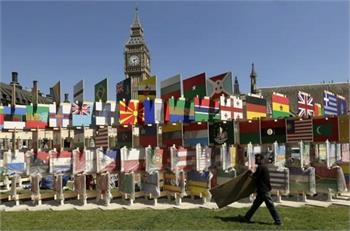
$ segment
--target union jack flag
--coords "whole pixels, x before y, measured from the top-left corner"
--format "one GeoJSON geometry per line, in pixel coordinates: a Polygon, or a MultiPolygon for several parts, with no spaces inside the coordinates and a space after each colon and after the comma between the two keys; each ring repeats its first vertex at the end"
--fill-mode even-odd
{"type": "Polygon", "coordinates": [[[81,106],[75,103],[72,103],[72,114],[75,115],[90,115],[91,111],[90,113],[90,105],[88,104],[83,103],[81,106]]]}
{"type": "Polygon", "coordinates": [[[313,116],[314,110],[313,97],[311,97],[311,95],[307,93],[299,91],[297,96],[298,100],[298,116],[301,117],[306,117],[313,116]]]}

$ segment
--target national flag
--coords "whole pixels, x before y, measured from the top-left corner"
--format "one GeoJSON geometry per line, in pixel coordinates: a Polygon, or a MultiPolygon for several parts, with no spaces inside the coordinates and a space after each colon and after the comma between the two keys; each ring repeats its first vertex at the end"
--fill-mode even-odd
{"type": "Polygon", "coordinates": [[[97,171],[98,173],[109,172],[109,173],[116,172],[117,170],[117,159],[121,158],[120,157],[120,151],[119,149],[115,150],[103,150],[99,148],[97,148],[96,151],[96,157],[97,171]]]}
{"type": "Polygon", "coordinates": [[[60,81],[58,81],[52,88],[52,94],[53,100],[56,104],[56,106],[59,106],[61,102],[61,94],[60,81]]]}
{"type": "Polygon", "coordinates": [[[239,130],[240,144],[247,144],[251,142],[253,144],[260,144],[260,120],[245,120],[243,121],[239,121],[239,130]]]}
{"type": "Polygon", "coordinates": [[[286,120],[286,126],[287,131],[286,138],[287,143],[294,143],[302,141],[305,142],[312,142],[313,140],[313,128],[312,119],[303,119],[291,118],[286,120]]]}
{"type": "Polygon", "coordinates": [[[286,141],[286,126],[285,119],[273,119],[275,120],[269,119],[263,119],[260,126],[261,132],[261,141],[263,144],[267,143],[271,144],[275,142],[276,141],[279,143],[285,143],[286,141]]]}
{"type": "Polygon", "coordinates": [[[194,100],[195,117],[195,121],[199,122],[204,121],[209,121],[220,120],[220,110],[219,101],[212,101],[209,97],[205,97],[201,99],[199,97],[195,97],[194,100]]]}
{"type": "Polygon", "coordinates": [[[49,120],[49,127],[58,128],[64,128],[68,127],[70,123],[71,105],[70,103],[61,103],[58,113],[56,109],[56,105],[55,103],[49,105],[49,116],[48,114],[49,120]]]}
{"type": "Polygon", "coordinates": [[[14,174],[12,173],[22,174],[26,172],[26,160],[25,153],[18,150],[12,150],[10,151],[4,152],[4,162],[7,176],[8,175],[14,174]]]}
{"type": "Polygon", "coordinates": [[[310,94],[300,91],[299,90],[297,95],[298,103],[298,116],[301,117],[309,117],[314,115],[314,105],[313,98],[310,94]]]}
{"type": "Polygon", "coordinates": [[[129,172],[144,171],[145,169],[145,153],[139,149],[133,149],[135,148],[129,149],[125,147],[120,150],[121,154],[121,167],[120,171],[125,172],[129,172]]]}
{"type": "Polygon", "coordinates": [[[32,105],[27,105],[26,110],[26,128],[44,128],[48,126],[48,119],[49,109],[49,105],[41,104],[39,104],[35,106],[31,104],[32,105]]]}
{"type": "Polygon", "coordinates": [[[331,142],[333,142],[331,141],[337,142],[339,137],[338,130],[338,118],[336,117],[326,117],[316,118],[317,117],[313,118],[313,126],[314,142],[324,142],[327,140],[331,142]]]}
{"type": "Polygon", "coordinates": [[[4,125],[4,116],[5,118],[4,113],[4,108],[1,104],[0,107],[0,129],[2,129],[4,125]]]}
{"type": "Polygon", "coordinates": [[[152,76],[144,80],[141,80],[138,84],[138,100],[141,102],[148,98],[153,100],[154,99],[156,98],[156,85],[157,79],[156,81],[156,76],[152,76]]]}
{"type": "Polygon", "coordinates": [[[350,115],[341,115],[337,117],[339,118],[338,119],[339,125],[338,124],[339,130],[339,142],[342,143],[350,143],[349,133],[350,133],[349,127],[350,119],[349,120],[350,115]]]}
{"type": "Polygon", "coordinates": [[[272,97],[272,118],[287,117],[289,117],[290,114],[289,109],[289,100],[287,96],[279,93],[273,92],[272,97]]]}
{"type": "Polygon", "coordinates": [[[322,116],[324,115],[324,111],[322,105],[318,103],[314,103],[314,116],[322,116]]]}
{"type": "Polygon", "coordinates": [[[234,126],[232,121],[224,121],[226,122],[221,121],[217,121],[215,122],[210,124],[209,127],[209,136],[210,144],[213,145],[221,145],[225,143],[228,145],[234,144],[234,126]]]}
{"type": "Polygon", "coordinates": [[[151,147],[155,147],[158,146],[157,137],[157,131],[158,129],[156,124],[152,124],[151,126],[147,125],[142,125],[138,128],[140,129],[139,144],[142,147],[148,147],[149,144],[151,147]]]}
{"type": "Polygon", "coordinates": [[[211,155],[212,151],[211,147],[199,145],[197,143],[196,148],[196,171],[200,172],[201,171],[207,171],[211,164],[211,155]]]}
{"type": "Polygon", "coordinates": [[[123,80],[118,83],[117,82],[116,89],[116,96],[117,102],[122,100],[126,100],[127,101],[131,99],[131,78],[128,78],[123,80]]]}
{"type": "Polygon", "coordinates": [[[139,124],[143,123],[143,105],[137,100],[132,100],[128,101],[122,100],[123,101],[119,101],[119,112],[120,114],[119,119],[119,123],[123,125],[132,125],[139,124]]]}
{"type": "Polygon", "coordinates": [[[184,118],[185,102],[185,98],[181,97],[176,99],[173,97],[172,97],[168,99],[170,120],[171,123],[182,122],[183,122],[184,118]]]}
{"type": "Polygon", "coordinates": [[[240,98],[236,96],[232,96],[226,97],[222,95],[221,97],[220,95],[220,108],[221,120],[224,121],[228,121],[232,120],[243,119],[243,102],[240,98]]]}
{"type": "Polygon", "coordinates": [[[94,113],[93,120],[93,124],[95,125],[99,125],[101,126],[106,125],[106,120],[108,115],[107,111],[106,111],[103,103],[101,102],[103,101],[97,101],[99,102],[95,102],[94,113]]]}
{"type": "Polygon", "coordinates": [[[73,102],[76,103],[82,103],[84,100],[84,81],[82,80],[80,81],[75,85],[74,84],[73,91],[73,102]]]}
{"type": "Polygon", "coordinates": [[[193,98],[197,96],[198,96],[201,98],[202,98],[207,95],[206,92],[206,77],[205,73],[202,73],[195,76],[183,80],[183,93],[185,98],[189,101],[193,101],[193,98]]]}
{"type": "Polygon", "coordinates": [[[195,116],[194,101],[192,100],[186,100],[185,102],[184,117],[184,121],[182,122],[188,123],[194,121],[195,121],[195,116]]]}
{"type": "Polygon", "coordinates": [[[104,127],[100,127],[95,129],[95,147],[104,149],[104,150],[109,148],[109,130],[108,126],[104,127]]]}
{"type": "Polygon", "coordinates": [[[122,147],[126,146],[128,147],[132,147],[132,127],[130,126],[117,126],[117,147],[121,148],[122,147]]]}
{"type": "Polygon", "coordinates": [[[245,96],[245,104],[244,106],[245,110],[244,110],[246,114],[245,118],[250,119],[258,118],[262,117],[266,117],[266,110],[267,112],[266,105],[266,100],[261,96],[253,94],[251,94],[245,96]]]}
{"type": "Polygon", "coordinates": [[[163,160],[163,150],[157,147],[155,148],[147,148],[145,149],[146,159],[146,166],[145,170],[149,173],[153,172],[154,171],[159,171],[163,169],[162,158],[163,160]]]}
{"type": "Polygon", "coordinates": [[[324,112],[325,116],[330,115],[338,115],[338,111],[337,98],[335,94],[331,92],[325,90],[323,96],[324,94],[324,112]]]}
{"type": "Polygon", "coordinates": [[[86,102],[85,102],[81,105],[74,103],[72,103],[71,114],[72,112],[72,126],[90,126],[92,121],[92,112],[91,114],[92,107],[92,103],[86,102]]]}
{"type": "Polygon", "coordinates": [[[85,171],[86,164],[86,160],[85,156],[84,151],[80,151],[79,149],[74,149],[72,153],[73,157],[73,169],[72,173],[75,174],[80,173],[84,173],[85,171]]]}
{"type": "Polygon", "coordinates": [[[108,94],[108,87],[107,78],[105,78],[105,79],[101,81],[96,84],[95,85],[95,102],[102,101],[104,104],[107,100],[108,94]]]}
{"type": "Polygon", "coordinates": [[[148,173],[146,172],[141,174],[141,191],[146,195],[150,195],[154,198],[160,197],[161,193],[160,192],[160,175],[159,171],[154,171],[156,172],[148,173]]]}
{"type": "Polygon", "coordinates": [[[187,147],[194,147],[198,144],[204,145],[209,145],[209,141],[208,122],[202,122],[200,123],[194,123],[184,124],[183,127],[183,134],[184,146],[187,147]]]}
{"type": "Polygon", "coordinates": [[[131,173],[123,172],[118,175],[118,191],[119,191],[125,194],[134,195],[135,193],[135,177],[134,173],[131,173]]]}
{"type": "Polygon", "coordinates": [[[155,122],[155,104],[154,100],[150,99],[146,99],[143,101],[144,111],[144,123],[147,124],[154,124],[155,122]]]}
{"type": "Polygon", "coordinates": [[[193,169],[197,168],[196,167],[196,151],[192,149],[188,149],[181,147],[180,146],[177,150],[174,146],[170,148],[171,152],[171,169],[174,171],[181,171],[181,170],[185,171],[193,169]]]}
{"type": "Polygon", "coordinates": [[[17,105],[14,107],[9,106],[5,106],[3,107],[4,119],[3,128],[6,129],[22,129],[25,127],[26,115],[27,111],[26,110],[26,105],[17,105]]]}
{"type": "Polygon", "coordinates": [[[96,150],[90,150],[86,149],[84,150],[85,160],[85,173],[88,174],[92,174],[96,173],[96,150]]]}
{"type": "Polygon", "coordinates": [[[161,97],[164,102],[165,102],[170,98],[172,97],[177,98],[181,97],[181,77],[178,73],[178,75],[171,77],[165,80],[161,81],[161,87],[160,89],[161,93],[161,97]]]}
{"type": "Polygon", "coordinates": [[[182,123],[176,123],[174,124],[170,123],[168,124],[163,124],[162,127],[162,139],[163,147],[169,147],[173,145],[180,146],[182,146],[183,141],[182,123]]]}
{"type": "Polygon", "coordinates": [[[50,151],[50,172],[51,174],[64,173],[71,173],[72,171],[72,152],[66,151],[57,152],[55,151],[50,151]]]}
{"type": "Polygon", "coordinates": [[[155,108],[155,123],[163,123],[164,121],[164,112],[163,103],[162,99],[157,98],[154,100],[155,108]]]}
{"type": "Polygon", "coordinates": [[[228,96],[233,94],[232,85],[232,73],[230,72],[225,72],[227,73],[220,74],[216,76],[210,77],[207,81],[207,92],[210,99],[214,101],[216,100],[220,100],[220,96],[225,95],[223,96],[228,96]]]}
{"type": "Polygon", "coordinates": [[[346,97],[340,96],[342,95],[337,95],[337,103],[338,109],[337,107],[338,115],[342,115],[347,114],[348,110],[348,104],[345,98],[346,97]]]}

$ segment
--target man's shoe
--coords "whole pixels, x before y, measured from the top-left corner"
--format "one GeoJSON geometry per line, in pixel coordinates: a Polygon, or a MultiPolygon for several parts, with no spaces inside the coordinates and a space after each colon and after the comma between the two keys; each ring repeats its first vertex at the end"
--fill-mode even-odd
{"type": "Polygon", "coordinates": [[[245,216],[239,215],[238,214],[238,218],[240,222],[249,223],[254,223],[252,221],[248,220],[245,216]]]}
{"type": "Polygon", "coordinates": [[[274,226],[275,225],[281,226],[282,224],[282,222],[274,222],[274,226]]]}

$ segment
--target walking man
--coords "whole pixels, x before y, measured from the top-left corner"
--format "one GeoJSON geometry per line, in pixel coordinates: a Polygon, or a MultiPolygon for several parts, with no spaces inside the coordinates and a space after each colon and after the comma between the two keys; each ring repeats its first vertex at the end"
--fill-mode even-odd
{"type": "Polygon", "coordinates": [[[263,164],[263,155],[259,154],[255,155],[255,161],[258,166],[253,176],[255,179],[257,191],[257,195],[251,207],[245,215],[244,217],[241,217],[243,221],[247,222],[251,222],[251,219],[254,214],[263,202],[265,202],[266,206],[274,220],[274,224],[277,225],[281,225],[282,223],[278,213],[273,203],[270,192],[271,190],[270,177],[268,168],[263,164]]]}

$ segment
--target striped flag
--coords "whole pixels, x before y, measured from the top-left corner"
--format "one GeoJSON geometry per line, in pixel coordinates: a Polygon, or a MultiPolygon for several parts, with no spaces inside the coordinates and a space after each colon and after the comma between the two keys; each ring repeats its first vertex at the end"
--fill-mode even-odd
{"type": "Polygon", "coordinates": [[[9,175],[14,174],[12,173],[22,174],[26,172],[26,166],[25,153],[18,150],[14,150],[16,151],[10,151],[4,152],[4,163],[6,171],[6,174],[9,175]]]}
{"type": "Polygon", "coordinates": [[[326,116],[329,115],[338,115],[338,111],[337,98],[335,94],[331,92],[325,90],[324,93],[324,113],[326,116]]]}
{"type": "Polygon", "coordinates": [[[165,80],[161,81],[161,87],[160,89],[161,93],[161,97],[165,103],[171,97],[177,98],[181,97],[181,77],[178,73],[178,75],[171,77],[165,80]]]}
{"type": "Polygon", "coordinates": [[[29,105],[27,105],[26,110],[26,128],[44,128],[48,126],[48,123],[49,105],[43,104],[37,104],[37,106],[29,105]]]}
{"type": "Polygon", "coordinates": [[[169,147],[173,145],[180,146],[182,146],[183,139],[182,134],[183,134],[182,129],[182,123],[170,124],[172,123],[168,124],[163,124],[162,127],[162,139],[163,147],[169,147]]]}
{"type": "Polygon", "coordinates": [[[125,147],[120,150],[121,152],[121,167],[120,171],[124,172],[139,171],[144,171],[145,169],[145,156],[144,149],[133,149],[135,148],[129,149],[125,147]]]}
{"type": "Polygon", "coordinates": [[[55,151],[50,151],[50,172],[51,174],[62,173],[71,173],[72,171],[72,152],[66,151],[57,152],[55,151]]]}
{"type": "Polygon", "coordinates": [[[311,142],[313,141],[312,120],[313,119],[296,119],[292,118],[294,119],[288,119],[286,120],[287,126],[287,132],[286,137],[287,143],[293,143],[301,141],[306,142],[311,142]]]}
{"type": "Polygon", "coordinates": [[[315,103],[314,106],[314,116],[322,116],[324,115],[324,111],[322,105],[318,103],[315,103]]]}
{"type": "Polygon", "coordinates": [[[109,136],[108,127],[104,127],[102,128],[96,128],[95,131],[95,147],[104,149],[104,150],[109,148],[109,136]]]}
{"type": "Polygon", "coordinates": [[[196,123],[184,124],[183,127],[183,132],[184,146],[187,147],[194,147],[198,144],[204,145],[209,145],[209,137],[208,126],[208,122],[204,122],[200,123],[196,123]]]}
{"type": "Polygon", "coordinates": [[[221,97],[220,95],[220,108],[221,120],[226,121],[232,120],[243,119],[243,102],[240,98],[236,96],[232,96],[226,97],[222,95],[221,97]]]}
{"type": "Polygon", "coordinates": [[[272,97],[272,117],[274,118],[285,117],[289,117],[290,113],[289,112],[289,100],[286,95],[285,95],[278,93],[273,92],[272,97]]]}
{"type": "Polygon", "coordinates": [[[338,115],[343,115],[347,114],[348,109],[348,105],[346,100],[345,97],[341,96],[342,95],[337,95],[337,97],[338,115]]]}
{"type": "Polygon", "coordinates": [[[210,121],[219,120],[220,118],[220,110],[219,101],[211,101],[209,97],[205,97],[202,99],[198,98],[200,97],[195,97],[194,100],[195,121],[199,122],[204,121],[210,121]]]}
{"type": "Polygon", "coordinates": [[[184,118],[185,102],[185,98],[181,97],[177,99],[176,99],[173,97],[171,97],[168,101],[170,121],[171,123],[182,122],[183,122],[184,118]]]}
{"type": "Polygon", "coordinates": [[[299,91],[297,95],[298,101],[298,116],[301,117],[305,117],[303,118],[309,117],[314,115],[314,105],[313,98],[310,94],[300,91],[299,91]]]}
{"type": "Polygon", "coordinates": [[[152,124],[151,126],[147,125],[143,125],[139,127],[140,131],[139,141],[139,145],[142,147],[147,147],[149,144],[151,147],[155,147],[158,145],[157,138],[157,131],[158,129],[156,124],[152,124]]]}
{"type": "Polygon", "coordinates": [[[75,149],[74,151],[73,149],[73,174],[75,174],[85,172],[86,163],[86,159],[85,156],[84,151],[80,151],[79,149],[75,149]]]}
{"type": "Polygon", "coordinates": [[[196,147],[196,171],[207,171],[211,164],[211,154],[212,150],[210,147],[206,146],[205,147],[199,144],[197,144],[196,147]]]}
{"type": "Polygon", "coordinates": [[[246,114],[246,119],[251,119],[263,117],[266,117],[266,110],[267,112],[266,105],[266,100],[262,98],[263,97],[258,95],[252,94],[250,94],[245,96],[245,106],[244,106],[246,114]]]}
{"type": "Polygon", "coordinates": [[[10,106],[5,106],[3,107],[4,119],[3,128],[6,129],[22,129],[25,127],[26,115],[26,105],[16,105],[14,108],[10,106]]]}
{"type": "Polygon", "coordinates": [[[177,150],[175,147],[171,147],[171,169],[174,171],[181,171],[181,170],[185,171],[193,169],[197,168],[196,167],[196,150],[194,149],[188,149],[181,147],[180,146],[177,150]]]}

